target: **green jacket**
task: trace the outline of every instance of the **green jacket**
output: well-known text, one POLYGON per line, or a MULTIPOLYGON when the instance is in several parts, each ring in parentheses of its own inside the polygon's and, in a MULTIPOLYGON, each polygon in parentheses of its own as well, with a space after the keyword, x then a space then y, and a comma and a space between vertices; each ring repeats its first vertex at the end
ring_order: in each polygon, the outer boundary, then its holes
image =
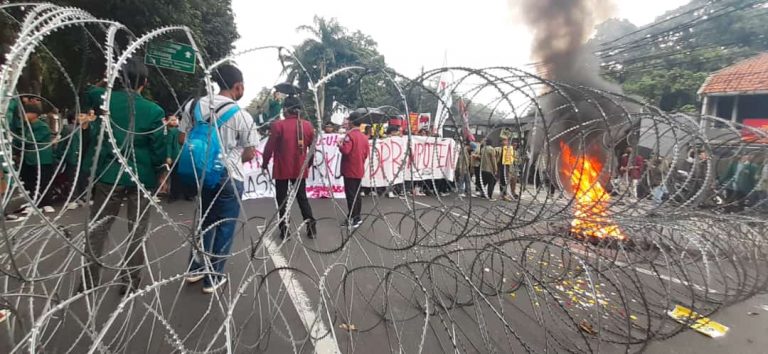
MULTIPOLYGON (((118 147, 128 163, 128 167, 137 173, 140 181, 146 188, 153 189, 157 186, 156 169, 163 164, 166 151, 166 141, 163 134, 163 120, 165 113, 163 109, 155 103, 144 98, 140 95, 123 90, 117 90, 112 93, 109 109, 111 115, 109 121, 118 147)), ((114 153, 105 130, 101 149, 97 160, 96 175, 101 183, 110 184, 117 184, 121 186, 132 186, 136 185, 126 170, 121 171, 122 166, 114 153)), ((90 124, 88 131, 90 144, 89 153, 94 154, 104 120, 100 118, 90 124)))
POLYGON ((720 182, 725 184, 725 188, 741 192, 748 192, 754 189, 756 182, 757 182, 756 175, 758 171, 757 165, 750 163, 744 165, 737 177, 736 172, 738 168, 739 162, 733 162, 730 166, 725 178, 720 182))
POLYGON ((23 127, 24 131, 23 160, 24 164, 29 165, 49 165, 53 164, 54 158, 53 159, 52 136, 51 131, 47 123, 43 119, 39 119, 29 124, 24 123, 23 127))
MULTIPOLYGON (((89 139, 98 133, 98 130, 92 134, 93 130, 89 128, 90 129, 84 129, 80 137, 82 145, 82 153, 81 172, 89 176, 91 171, 92 165, 94 161, 95 147, 98 141, 89 139)), ((86 90, 84 97, 82 98, 83 106, 83 113, 87 114, 89 110, 93 109, 98 116, 101 113, 102 97, 107 89, 97 86, 89 86, 86 90)))
POLYGON ((78 125, 76 130, 73 135, 71 125, 63 125, 60 134, 60 139, 56 146, 55 151, 56 159, 65 161, 68 166, 77 166, 80 154, 81 146, 81 130, 78 125))
POLYGON ((173 161, 177 159, 181 151, 181 146, 178 139, 179 134, 179 130, 177 127, 173 127, 167 129, 167 135, 165 135, 166 145, 166 159, 169 158, 173 161))

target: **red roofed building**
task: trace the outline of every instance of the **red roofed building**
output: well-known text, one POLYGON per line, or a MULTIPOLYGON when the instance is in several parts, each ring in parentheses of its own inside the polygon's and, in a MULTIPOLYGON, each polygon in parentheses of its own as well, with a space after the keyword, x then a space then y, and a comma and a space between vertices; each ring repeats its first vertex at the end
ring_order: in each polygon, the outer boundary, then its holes
MULTIPOLYGON (((714 116, 737 123, 748 125, 759 124, 768 120, 768 53, 763 53, 725 68, 710 75, 697 93, 702 97, 702 114, 714 116)), ((721 128, 715 124, 713 128, 721 128)))

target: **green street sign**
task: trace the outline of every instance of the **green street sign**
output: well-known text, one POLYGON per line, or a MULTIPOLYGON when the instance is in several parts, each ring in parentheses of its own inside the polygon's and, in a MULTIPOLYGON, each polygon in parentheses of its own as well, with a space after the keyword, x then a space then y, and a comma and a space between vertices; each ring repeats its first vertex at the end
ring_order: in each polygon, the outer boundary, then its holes
POLYGON ((196 66, 196 55, 192 46, 169 41, 153 42, 148 45, 147 51, 145 57, 145 64, 168 69, 175 70, 187 73, 194 73, 196 66))

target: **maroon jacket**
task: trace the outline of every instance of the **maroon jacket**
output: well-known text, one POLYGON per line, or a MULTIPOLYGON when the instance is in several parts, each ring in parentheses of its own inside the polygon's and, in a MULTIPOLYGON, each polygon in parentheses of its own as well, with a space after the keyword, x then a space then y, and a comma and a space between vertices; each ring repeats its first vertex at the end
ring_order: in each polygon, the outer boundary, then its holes
MULTIPOLYGON (((645 161, 643 157, 639 155, 636 155, 633 162, 630 164, 628 155, 625 154, 620 157, 619 167, 626 167, 628 171, 630 179, 635 180, 639 180, 641 177, 644 169, 645 161)), ((626 175, 626 173, 621 173, 622 176, 626 175)))
POLYGON ((342 155, 341 164, 341 176, 349 178, 362 179, 365 174, 365 162, 369 154, 369 144, 367 136, 360 131, 359 128, 354 128, 347 133, 342 144, 339 149, 342 155))
POLYGON ((308 147, 312 144, 314 137, 314 129, 311 123, 305 120, 301 120, 295 116, 286 116, 286 119, 272 122, 270 135, 264 150, 262 166, 267 166, 274 155, 273 175, 273 179, 278 180, 283 180, 303 178, 307 178, 309 170, 312 166, 312 161, 307 166, 301 178, 299 174, 306 160, 308 147), (299 147, 299 135, 298 133, 299 123, 303 129, 303 142, 302 147, 299 147))

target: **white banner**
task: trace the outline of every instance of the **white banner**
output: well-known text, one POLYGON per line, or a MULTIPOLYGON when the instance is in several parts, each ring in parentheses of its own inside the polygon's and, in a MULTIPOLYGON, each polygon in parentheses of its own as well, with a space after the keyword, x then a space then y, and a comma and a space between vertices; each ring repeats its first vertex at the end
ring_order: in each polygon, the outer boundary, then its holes
POLYGON ((434 179, 446 179, 453 182, 457 159, 456 144, 453 139, 414 136, 410 137, 411 148, 408 154, 408 148, 409 136, 382 139, 376 141, 376 146, 372 146, 369 159, 366 163, 366 175, 362 182, 364 187, 385 187, 390 184, 402 183, 404 180, 415 181, 434 179))
MULTIPOLYGON (((363 187, 385 187, 391 184, 403 183, 404 180, 413 181, 440 179, 454 180, 455 167, 458 159, 455 140, 450 139, 412 136, 410 154, 406 155, 409 137, 396 137, 377 140, 375 146, 371 146, 370 156, 365 165, 366 174, 362 182, 363 187)), ((307 194, 309 198, 344 198, 343 179, 340 174, 341 155, 337 143, 344 136, 339 134, 322 134, 318 140, 313 163, 306 181, 307 194)), ((264 174, 260 165, 266 140, 264 138, 257 148, 256 157, 253 161, 245 163, 244 199, 267 198, 274 197, 274 186, 270 175, 264 174)))

